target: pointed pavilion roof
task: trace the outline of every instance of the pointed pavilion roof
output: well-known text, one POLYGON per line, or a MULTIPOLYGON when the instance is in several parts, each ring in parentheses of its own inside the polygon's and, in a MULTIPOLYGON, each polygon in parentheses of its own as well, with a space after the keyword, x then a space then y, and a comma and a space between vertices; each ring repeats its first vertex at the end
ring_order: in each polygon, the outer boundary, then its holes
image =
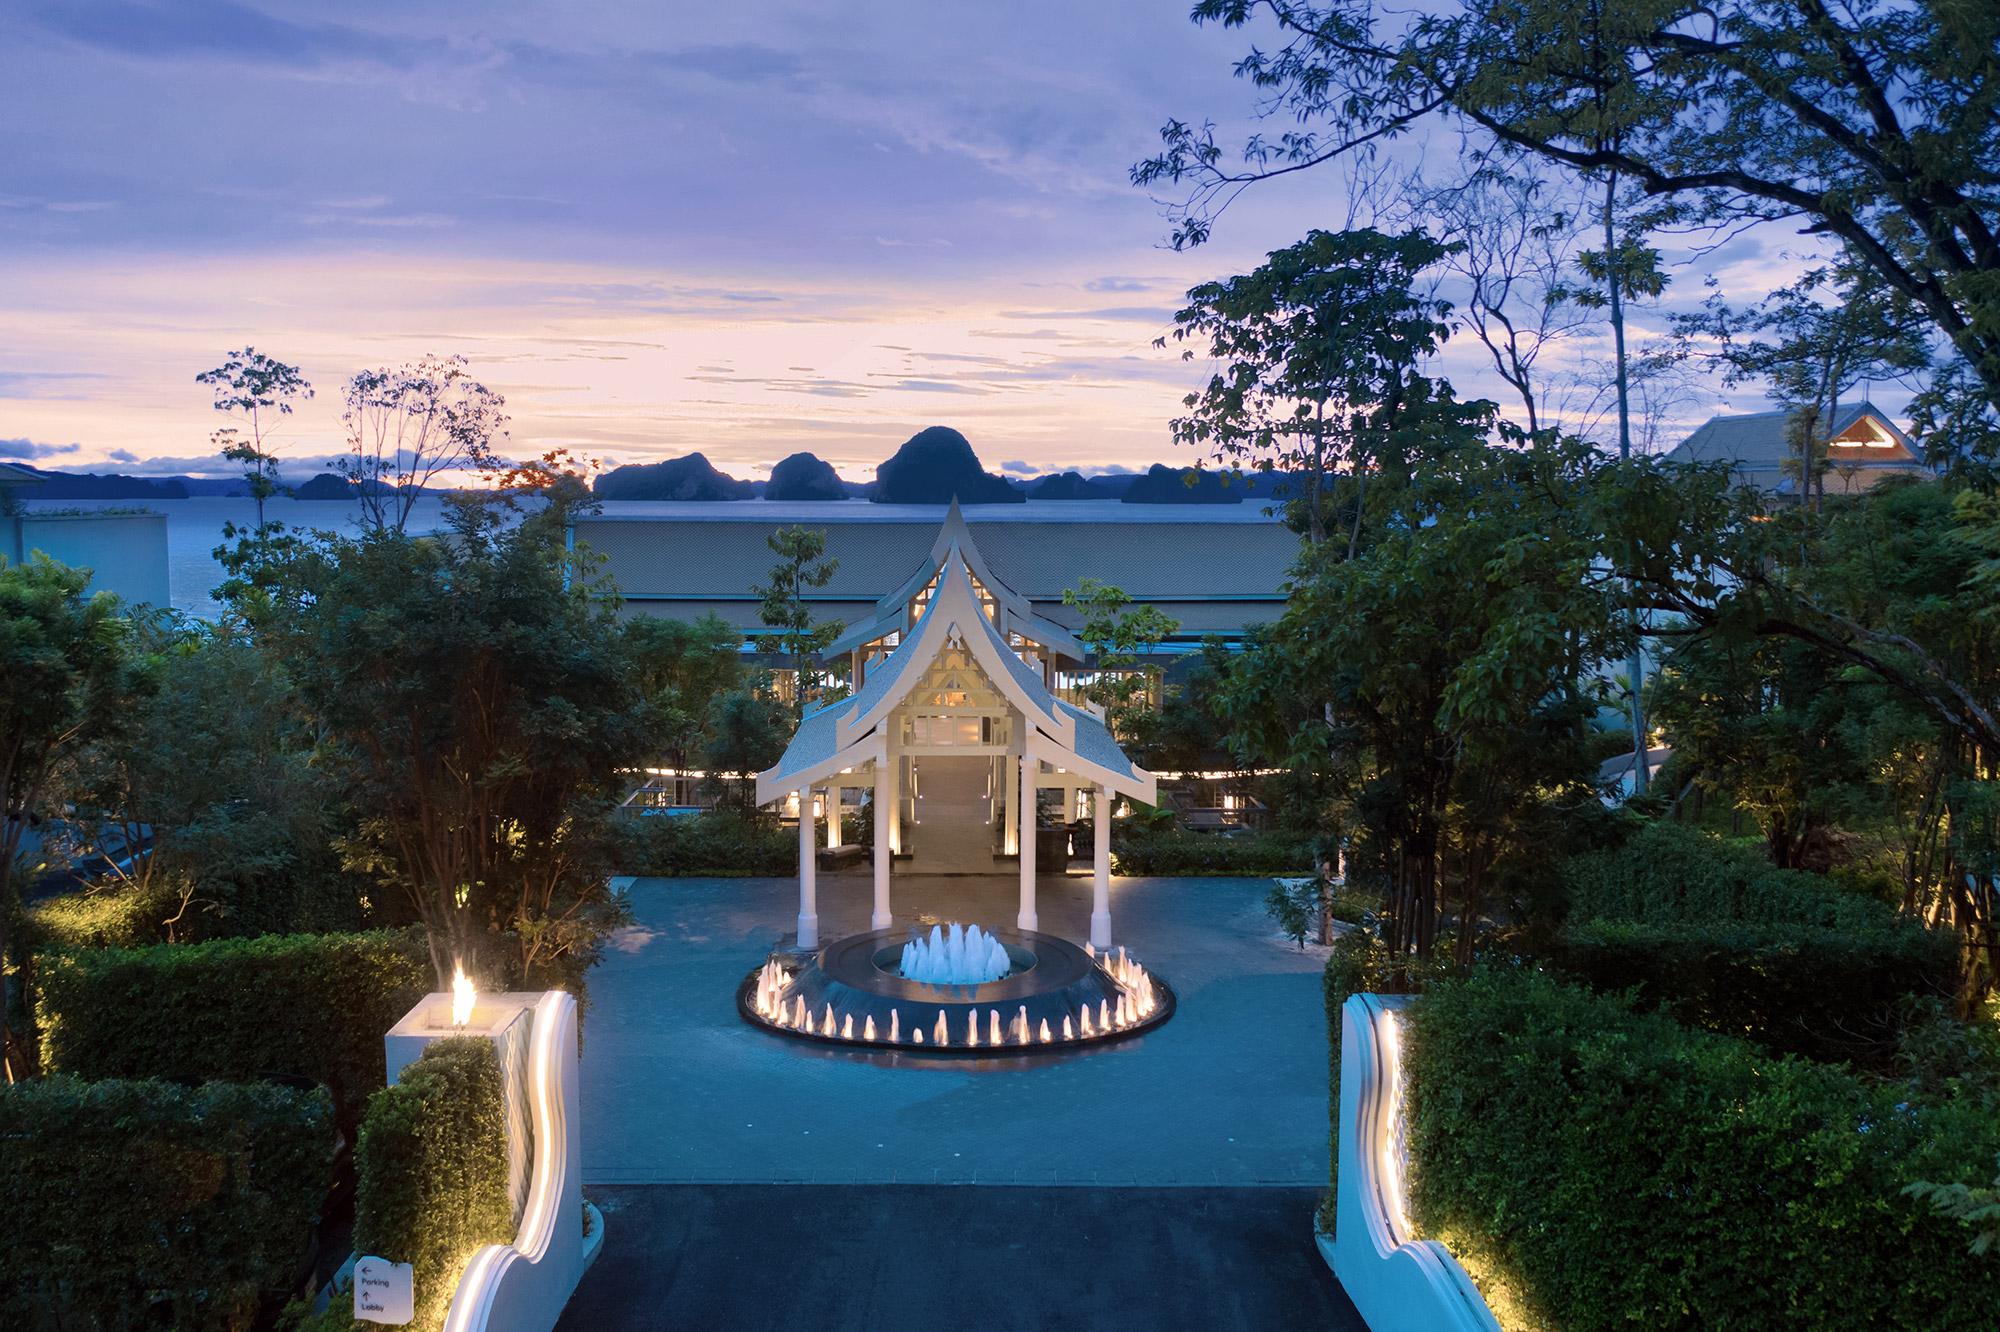
MULTIPOLYGON (((1025 725, 1024 752, 1030 757, 1089 776, 1106 787, 1152 804, 1156 797, 1155 776, 1131 763, 1096 712, 1057 700, 1036 672, 1011 648, 1001 628, 989 616, 972 582, 983 562, 965 545, 971 539, 955 503, 923 572, 904 586, 904 600, 892 607, 893 628, 901 629, 907 604, 936 578, 938 583, 923 613, 888 657, 874 664, 858 694, 807 714, 777 764, 757 777, 757 801, 763 805, 842 771, 882 758, 887 753, 884 726, 946 648, 961 647, 1025 725)), ((979 578, 998 601, 1002 589, 979 578)))
POLYGON ((907 580, 877 601, 873 615, 847 630, 823 652, 830 659, 905 628, 905 610, 946 564, 947 554, 955 547, 961 562, 996 604, 1003 642, 1006 632, 1014 632, 1081 662, 1087 651, 1070 631, 1034 611, 1030 602, 995 576, 973 538, 955 497, 929 553, 907 580))

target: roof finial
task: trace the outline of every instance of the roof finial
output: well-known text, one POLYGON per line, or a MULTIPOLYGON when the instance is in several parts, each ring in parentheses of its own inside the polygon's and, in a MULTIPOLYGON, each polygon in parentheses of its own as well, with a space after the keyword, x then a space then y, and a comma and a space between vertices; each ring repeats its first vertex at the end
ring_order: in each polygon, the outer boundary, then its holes
POLYGON ((948 542, 954 539, 969 540, 969 532, 956 495, 954 494, 948 505, 948 510, 941 531, 941 536, 948 542))

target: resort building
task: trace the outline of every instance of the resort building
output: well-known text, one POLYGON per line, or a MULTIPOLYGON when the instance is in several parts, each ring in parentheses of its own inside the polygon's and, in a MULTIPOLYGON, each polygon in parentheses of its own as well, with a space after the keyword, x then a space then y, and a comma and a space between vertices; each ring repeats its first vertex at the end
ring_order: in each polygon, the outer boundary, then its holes
POLYGON ((42 553, 58 563, 91 571, 90 592, 109 591, 129 603, 169 607, 168 518, 156 511, 119 507, 35 507, 30 503, 44 479, 29 469, 0 462, 0 558, 19 565, 42 553))
MULTIPOLYGON (((1738 484, 1757 488, 1775 496, 1788 497, 1800 495, 1797 461, 1799 450, 1792 427, 1793 411, 1782 409, 1758 413, 1713 417, 1665 456, 1668 461, 1683 463, 1728 463, 1738 484)), ((1842 406, 1836 414, 1828 442, 1825 494, 1862 494, 1890 475, 1907 475, 1928 478, 1932 473, 1909 437, 1885 414, 1866 399, 1842 406)))
POLYGON ((1096 706, 1059 697, 1054 686, 1059 673, 1080 663, 1081 645, 1000 576, 954 504, 929 546, 833 649, 852 662, 852 694, 806 714, 777 765, 757 776, 757 802, 796 809, 800 836, 799 948, 817 944, 816 864, 821 825, 829 847, 840 845, 842 809, 866 796, 873 816, 873 931, 893 924, 892 864, 902 858, 922 873, 992 872, 997 858, 1017 862, 1020 888, 1016 925, 1021 931, 1037 930, 1036 878, 1041 807, 1052 803, 1059 823, 1085 810, 1093 824, 1093 899, 1089 941, 1099 949, 1110 947, 1109 836, 1113 796, 1122 795, 1150 804, 1156 800, 1156 779, 1127 759, 1096 706))
MULTIPOLYGON (((1189 652, 1205 638, 1239 639, 1248 628, 1277 618, 1285 604, 1285 586, 1299 551, 1298 535, 1258 504, 1135 505, 1089 500, 967 506, 964 527, 996 582, 1012 589, 1022 610, 1000 628, 1083 659, 1072 636, 1083 616, 1062 600, 1087 577, 1119 588, 1137 604, 1155 607, 1181 626, 1163 650, 1189 652)), ((759 620, 759 586, 775 561, 766 540, 782 527, 801 526, 823 531, 836 571, 827 586, 808 592, 817 621, 839 621, 853 631, 873 623, 915 570, 932 557, 943 506, 831 502, 634 502, 576 520, 576 539, 604 557, 624 599, 625 614, 693 619, 712 612, 753 639, 768 632, 759 620)), ((1058 674, 1048 682, 1057 690, 1069 683, 1058 674)))

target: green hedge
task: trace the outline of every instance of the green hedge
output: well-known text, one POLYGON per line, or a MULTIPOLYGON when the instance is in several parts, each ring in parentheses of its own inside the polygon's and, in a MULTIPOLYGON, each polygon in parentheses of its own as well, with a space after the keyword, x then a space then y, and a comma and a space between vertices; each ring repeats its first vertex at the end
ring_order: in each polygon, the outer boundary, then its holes
POLYGON ((1611 919, 1664 924, 1733 922, 1804 925, 1835 929, 1867 929, 1894 919, 1894 912, 1876 900, 1819 874, 1773 868, 1760 852, 1679 823, 1660 819, 1641 826, 1618 848, 1571 857, 1560 867, 1571 919, 1611 919))
POLYGON ((1410 1102, 1411 1207, 1421 1233, 1444 1241, 1529 1321, 1576 1332, 1602 1328, 1930 1329, 1992 1327, 2000 1317, 2000 1266, 1970 1256, 1967 1229, 1901 1192, 1913 1180, 1984 1182, 2000 1149, 2000 1115, 1989 1099, 1917 1103, 1902 1089, 1837 1068, 1773 1055, 1528 971, 1481 970, 1465 980, 1435 980, 1409 1015, 1403 1048, 1410 1102))
POLYGON ((694 877, 792 876, 798 872, 798 833, 769 819, 727 810, 714 810, 692 815, 633 817, 621 820, 617 834, 616 861, 622 873, 645 876, 694 877))
POLYGON ((279 935, 196 944, 49 953, 39 961, 36 1007, 45 1070, 88 1078, 144 1077, 251 1080, 277 1075, 309 1078, 330 1088, 341 1125, 353 1126, 368 1095, 384 1083, 384 1035, 434 983, 422 932, 405 930, 343 935, 279 935))
POLYGON ((1262 832, 1233 837, 1171 829, 1115 838, 1112 849, 1114 871, 1121 876, 1177 876, 1200 875, 1233 876, 1305 875, 1313 872, 1312 837, 1288 833, 1262 832))
POLYGON ((1776 1051, 1818 1059, 1875 1062, 1892 1053, 1908 1017, 1910 996, 1950 995, 1958 966, 1958 943, 1949 933, 1900 924, 1878 924, 1864 931, 1763 924, 1674 925, 1592 921, 1570 927, 1552 957, 1562 970, 1602 991, 1636 988, 1640 998, 1696 1025, 1757 1040, 1776 1051))
POLYGON ((23 952, 65 949, 144 946, 162 939, 161 922, 174 914, 178 899, 160 885, 148 891, 118 884, 67 894, 41 902, 23 910, 19 945, 23 952))
POLYGON ((508 1164, 502 1072, 492 1043, 481 1037, 458 1037, 432 1042, 421 1059, 405 1069, 398 1083, 371 1098, 356 1149, 358 1183, 354 1243, 356 1252, 413 1264, 417 1316, 412 1327, 440 1327, 453 1288, 471 1254, 485 1244, 507 1242, 515 1233, 508 1191, 508 1164))
POLYGON ((1774 1049, 1821 1059, 1881 1060, 1889 1056, 1907 1018, 1909 996, 1949 995, 1957 982, 1958 944, 1950 931, 1927 929, 1868 896, 1845 890, 1824 876, 1773 869, 1756 854, 1681 825, 1659 821, 1640 830, 1620 849, 1574 858, 1562 870, 1570 908, 1569 922, 1549 956, 1561 969, 1603 991, 1637 986, 1642 998, 1698 1025, 1759 1040, 1774 1049))
POLYGON ((329 1187, 335 1138, 330 1100, 324 1092, 221 1083, 189 1088, 158 1081, 81 1081, 61 1077, 0 1088, 0 1177, 7 1234, 0 1242, 0 1327, 233 1329, 250 1327, 263 1299, 284 1294, 306 1257, 311 1228, 329 1187))

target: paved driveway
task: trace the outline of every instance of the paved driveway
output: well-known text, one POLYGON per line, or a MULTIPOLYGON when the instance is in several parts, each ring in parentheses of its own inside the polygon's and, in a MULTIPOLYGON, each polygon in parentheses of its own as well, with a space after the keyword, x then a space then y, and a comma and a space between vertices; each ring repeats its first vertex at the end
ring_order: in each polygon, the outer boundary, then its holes
MULTIPOLYGON (((734 1010, 735 987, 793 925, 797 886, 789 879, 637 879, 630 888, 637 919, 591 976, 582 1065, 584 1171, 586 1183, 927 1183, 1150 1186, 1281 1185, 1324 1188, 1328 1166, 1327 1057, 1317 955, 1276 937, 1260 903, 1268 881, 1252 879, 1119 879, 1112 884, 1115 937, 1178 990, 1180 1010, 1163 1028, 1121 1044, 1038 1060, 973 1064, 820 1049, 750 1028, 734 1010)), ((942 919, 1012 923, 1017 885, 1011 877, 931 878, 898 877, 893 901, 899 924, 942 919)), ((867 873, 821 876, 820 907, 824 937, 867 929, 867 873)), ((1088 879, 1047 877, 1038 888, 1043 929, 1079 940, 1087 934, 1088 879)))
POLYGON ((620 1332, 624 1329, 813 1329, 817 1332, 1037 1332, 1058 1328, 1130 1328, 1156 1332, 1306 1329, 1315 1332, 1365 1332, 1364 1324, 1316 1252, 1308 1227, 1316 1193, 1310 1189, 1148 1189, 715 1186, 628 1186, 590 1191, 607 1215, 605 1249, 569 1304, 558 1332, 620 1332))

